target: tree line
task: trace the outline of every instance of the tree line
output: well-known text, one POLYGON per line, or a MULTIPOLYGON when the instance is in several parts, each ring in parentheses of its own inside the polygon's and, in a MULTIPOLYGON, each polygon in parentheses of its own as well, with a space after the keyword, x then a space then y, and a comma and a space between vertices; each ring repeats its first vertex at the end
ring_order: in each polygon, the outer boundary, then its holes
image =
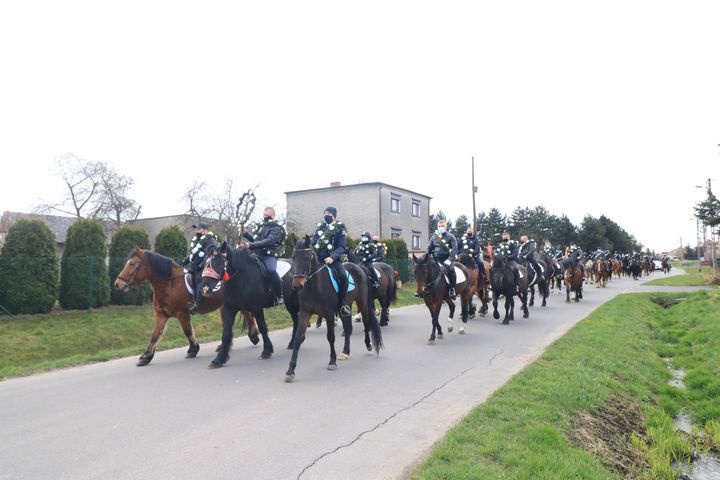
MULTIPOLYGON (((496 244, 500 242, 502 230, 508 229, 515 239, 524 234, 535 240, 540 248, 547 242, 562 249, 572 241, 585 250, 601 249, 622 252, 642 251, 643 245, 632 235, 611 219, 604 215, 597 217, 587 214, 580 225, 574 225, 566 215, 554 215, 541 205, 533 208, 525 207, 516 207, 510 215, 506 215, 496 208, 491 208, 487 212, 481 211, 476 217, 477 233, 484 243, 496 244)), ((461 215, 453 222, 440 210, 430 218, 429 227, 431 232, 435 231, 438 220, 442 219, 449 222, 450 231, 457 237, 462 236, 471 225, 471 221, 465 214, 461 215)))

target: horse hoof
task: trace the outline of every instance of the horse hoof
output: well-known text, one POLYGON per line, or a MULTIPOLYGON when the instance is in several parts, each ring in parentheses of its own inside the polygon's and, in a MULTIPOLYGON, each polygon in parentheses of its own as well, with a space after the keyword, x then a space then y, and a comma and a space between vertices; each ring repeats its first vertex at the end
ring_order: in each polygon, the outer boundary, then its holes
POLYGON ((258 358, 261 360, 271 359, 272 353, 268 352, 262 352, 260 356, 258 358))
POLYGON ((465 334, 465 330, 464 327, 461 326, 458 333, 461 335, 464 335, 465 334))
POLYGON ((338 360, 345 361, 349 359, 350 357, 351 356, 344 354, 346 353, 342 353, 337 356, 338 360))
POLYGON ((435 340, 432 339, 427 341, 427 345, 435 345, 435 340))
POLYGON ((471 314, 473 315, 469 315, 469 319, 471 320, 475 318, 475 314, 471 314))
POLYGON ((249 338, 251 342, 253 345, 257 345, 259 343, 260 339, 258 335, 252 335, 254 336, 249 336, 249 338))
POLYGON ((285 383, 290 383, 294 381, 295 375, 294 373, 290 374, 286 374, 284 378, 285 383))
POLYGON ((136 366, 145 366, 149 364, 152 359, 152 357, 149 357, 141 356, 136 364, 136 366))
POLYGON ((503 321, 502 324, 505 325, 509 325, 510 321, 509 323, 509 319, 507 319, 503 321))
POLYGON ((572 302, 570 300, 566 300, 565 304, 566 303, 569 304, 572 302))
POLYGON ((439 340, 443 340, 444 338, 444 334, 440 334, 442 333, 438 334, 437 335, 437 339, 439 340))
POLYGON ((500 314, 498 312, 494 312, 496 313, 493 313, 493 318, 496 319, 496 320, 500 318, 500 314))
POLYGON ((368 352, 372 352, 372 346, 370 345, 366 345, 366 348, 368 352))
POLYGON ((197 351, 193 352, 187 352, 185 358, 188 359, 192 359, 197 357, 197 351))
POLYGON ((529 316, 529 314, 525 314, 524 312, 523 317, 524 318, 528 318, 529 316))
POLYGON ((448 332, 452 332, 453 330, 453 324, 450 322, 448 322, 448 324, 447 328, 448 332))
POLYGON ((208 369, 215 369, 220 368, 224 365, 223 364, 214 360, 208 365, 208 369))
POLYGON ((388 322, 386 321, 381 321, 379 325, 382 326, 388 326, 388 322))
POLYGON ((336 364, 328 364, 327 369, 331 371, 336 370, 338 368, 336 364))

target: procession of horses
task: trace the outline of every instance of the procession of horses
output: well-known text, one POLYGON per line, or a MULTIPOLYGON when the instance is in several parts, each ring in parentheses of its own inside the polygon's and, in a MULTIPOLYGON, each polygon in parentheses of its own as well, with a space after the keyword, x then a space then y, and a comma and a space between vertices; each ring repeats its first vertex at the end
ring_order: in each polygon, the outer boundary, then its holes
MULTIPOLYGON (((476 259, 465 253, 459 253, 453 267, 457 277, 454 292, 450 292, 450 284, 442 266, 429 255, 411 256, 417 296, 422 298, 430 313, 432 328, 428 345, 444 337, 439 317, 443 303, 450 308, 446 331, 453 332, 456 302, 460 302, 460 322, 458 333, 464 335, 469 319, 486 315, 492 301, 494 319, 499 320, 498 301, 504 299, 505 314, 501 324, 508 325, 513 321, 516 297, 520 304, 523 318, 528 318, 535 303, 536 288, 541 300, 541 306, 546 307, 552 291, 561 294, 564 287, 566 304, 583 299, 583 286, 592 284, 601 289, 609 282, 624 275, 636 279, 655 271, 653 259, 647 255, 615 255, 609 258, 584 254, 574 258, 566 253, 539 252, 533 263, 519 261, 519 286, 514 284, 512 271, 505 256, 488 245, 476 259), (485 265, 484 273, 477 267, 480 260, 485 265), (480 305, 478 310, 474 302, 476 296, 480 305)), ((250 341, 254 344, 264 341, 260 359, 270 359, 274 352, 263 310, 275 306, 272 290, 267 283, 263 265, 248 249, 234 248, 224 242, 207 256, 199 288, 205 300, 198 313, 207 313, 220 309, 223 328, 221 343, 208 368, 219 368, 228 362, 233 339, 233 327, 238 313, 242 314, 250 341)), ((337 369, 337 360, 349 359, 353 323, 351 315, 338 313, 335 280, 326 265, 319 260, 308 236, 295 244, 291 257, 278 259, 278 273, 282 280, 284 304, 293 321, 292 337, 287 347, 292 354, 285 376, 286 383, 294 380, 300 348, 313 315, 326 321, 330 358, 327 369, 337 369), (339 316, 344 338, 343 351, 338 355, 335 349, 335 320, 339 316)), ((122 292, 147 282, 153 291, 154 324, 149 344, 137 362, 138 367, 149 364, 171 317, 177 318, 189 343, 186 358, 196 358, 200 345, 194 335, 188 303, 194 294, 188 274, 174 260, 135 246, 113 285, 122 292)), ((383 346, 382 329, 390 323, 389 308, 397 299, 397 273, 391 265, 380 261, 372 264, 378 281, 374 287, 364 264, 357 264, 350 251, 348 261, 343 263, 351 284, 344 301, 348 307, 355 306, 364 327, 364 341, 367 351, 379 353, 383 346), (378 320, 375 301, 380 305, 378 320)), ((670 261, 665 258, 661 269, 666 273, 670 272, 670 261)))

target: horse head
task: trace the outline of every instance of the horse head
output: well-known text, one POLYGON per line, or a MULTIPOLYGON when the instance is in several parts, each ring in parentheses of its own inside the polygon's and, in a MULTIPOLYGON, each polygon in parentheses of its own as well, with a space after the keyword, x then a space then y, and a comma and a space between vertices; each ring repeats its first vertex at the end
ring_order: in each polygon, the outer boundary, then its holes
POLYGON ((148 279, 149 275, 147 264, 144 260, 146 251, 135 245, 128 255, 126 263, 124 267, 117 277, 114 283, 114 287, 122 292, 126 292, 132 287, 140 284, 148 279))
POLYGON ((224 241, 220 247, 210 249, 208 253, 208 257, 205 261, 204 268, 202 272, 202 280, 199 287, 204 297, 210 296, 220 280, 226 281, 229 279, 227 271, 228 267, 229 245, 224 241))
POLYGON ((311 243, 310 237, 307 234, 304 239, 297 242, 294 248, 292 256, 293 264, 292 274, 293 272, 292 286, 295 290, 303 288, 308 279, 314 274, 317 269, 318 260, 311 243))
POLYGON ((427 296, 433 289, 432 285, 438 277, 440 273, 440 269, 436 262, 434 262, 428 254, 424 254, 418 259, 413 252, 412 257, 414 264, 414 276, 416 284, 416 291, 419 296, 427 296))

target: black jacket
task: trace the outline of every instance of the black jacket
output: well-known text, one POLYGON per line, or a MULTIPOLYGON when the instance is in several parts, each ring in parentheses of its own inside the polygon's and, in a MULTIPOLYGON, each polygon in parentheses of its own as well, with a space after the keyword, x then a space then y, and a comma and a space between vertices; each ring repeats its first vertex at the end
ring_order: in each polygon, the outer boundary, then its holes
POLYGON ((356 260, 359 262, 370 263, 376 260, 377 256, 377 251, 375 246, 373 242, 366 243, 360 242, 355 248, 353 252, 356 260))
POLYGON ((500 243, 496 249, 496 252, 503 254, 508 261, 513 261, 517 262, 518 258, 519 250, 517 241, 513 240, 508 240, 500 243))
POLYGON ((284 228, 275 221, 264 222, 261 227, 256 236, 256 240, 250 243, 248 248, 261 256, 279 256, 284 248, 285 232, 284 228))
POLYGON ((530 240, 521 246, 519 251, 519 255, 522 260, 526 260, 530 261, 534 260, 534 255, 536 250, 536 246, 534 241, 530 240))
POLYGON ((482 252, 482 247, 481 242, 475 234, 471 239, 466 234, 461 237, 461 253, 466 253, 472 257, 477 258, 482 252))
POLYGON ((431 255, 435 260, 441 263, 448 259, 452 262, 454 262, 457 254, 457 241, 454 235, 448 232, 446 232, 441 235, 435 234, 431 239, 427 249, 427 254, 431 255))

